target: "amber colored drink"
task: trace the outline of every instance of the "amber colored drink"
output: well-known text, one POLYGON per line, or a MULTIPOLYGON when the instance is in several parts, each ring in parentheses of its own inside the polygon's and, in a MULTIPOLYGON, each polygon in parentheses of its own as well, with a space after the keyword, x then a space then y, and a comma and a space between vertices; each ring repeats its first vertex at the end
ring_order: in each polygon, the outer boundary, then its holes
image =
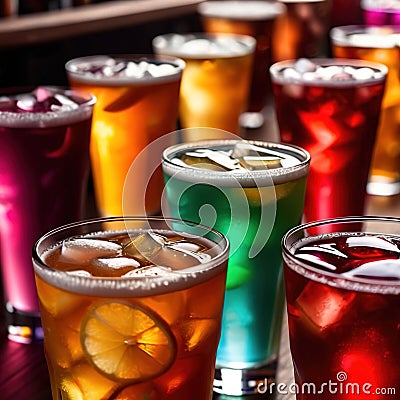
POLYGON ((232 33, 253 36, 257 42, 254 55, 253 70, 250 93, 250 97, 247 111, 252 112, 258 112, 262 110, 266 104, 267 96, 271 94, 270 81, 269 76, 267 72, 271 64, 271 40, 273 33, 274 22, 277 16, 281 14, 285 11, 285 6, 281 3, 277 1, 235 1, 208 1, 200 4, 198 10, 205 31, 215 33, 219 32, 232 33))
MULTIPOLYGON (((96 202, 100 214, 104 216, 122 215, 122 202, 125 179, 131 165, 138 154, 150 143, 164 134, 176 130, 178 115, 179 89, 184 62, 175 58, 151 56, 115 56, 117 57, 101 56, 83 57, 69 61, 65 66, 71 86, 89 91, 96 96, 97 102, 94 110, 90 152, 95 192, 96 202)), ((142 179, 146 174, 136 174, 137 196, 129 201, 132 214, 154 214, 160 210, 160 199, 163 182, 160 168, 154 175, 150 184, 142 179)))
POLYGON ((182 128, 207 127, 215 128, 234 133, 239 133, 239 117, 247 108, 251 77, 253 57, 255 46, 255 39, 247 35, 224 34, 172 34, 160 35, 153 39, 153 47, 156 53, 169 55, 182 58, 187 63, 183 74, 180 95, 180 123, 182 128))
POLYGON ((277 18, 274 31, 272 45, 273 61, 280 61, 305 57, 309 58, 322 56, 326 56, 328 49, 327 36, 330 19, 330 0, 280 0, 286 7, 286 12, 277 18))
POLYGON ((400 356, 399 328, 400 314, 400 220, 396 218, 365 217, 361 218, 343 218, 299 226, 289 231, 283 239, 283 253, 290 341, 290 345, 298 391, 296 396, 298 400, 312 400, 316 399, 337 400, 398 399, 400 391, 400 365, 398 361, 400 356), (316 231, 322 230, 328 234, 315 236, 316 231))
POLYGON ((44 236, 37 242, 34 252, 34 266, 45 337, 45 349, 51 382, 53 399, 110 400, 142 399, 157 400, 211 400, 216 351, 219 340, 229 244, 222 235, 205 227, 176 220, 128 218, 113 218, 85 221, 57 229, 44 236))
POLYGON ((369 193, 377 195, 391 195, 400 193, 400 56, 399 41, 400 27, 343 26, 335 28, 331 31, 332 50, 335 57, 350 58, 355 58, 383 63, 388 67, 388 73, 379 126, 375 145, 370 173, 369 183, 367 187, 369 193))
POLYGON ((365 198, 371 157, 378 125, 387 69, 384 65, 361 60, 335 59, 300 60, 276 63, 271 68, 277 118, 282 140, 303 147, 311 153, 311 162, 306 195, 304 214, 307 221, 350 215, 362 215, 364 211, 365 198))

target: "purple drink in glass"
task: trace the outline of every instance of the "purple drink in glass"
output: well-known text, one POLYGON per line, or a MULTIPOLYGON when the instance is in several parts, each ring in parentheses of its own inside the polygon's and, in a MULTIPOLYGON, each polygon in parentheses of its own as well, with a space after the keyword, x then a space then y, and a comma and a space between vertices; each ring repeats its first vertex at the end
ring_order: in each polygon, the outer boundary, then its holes
POLYGON ((38 304, 31 257, 31 250, 34 243, 40 235, 56 226, 77 220, 82 218, 85 195, 89 171, 89 144, 92 113, 95 98, 90 94, 53 87, 40 87, 29 93, 17 94, 11 90, 5 95, 0 95, 0 234, 2 277, 7 312, 9 338, 16 341, 27 343, 41 338, 42 334, 39 319, 38 304))
POLYGON ((396 25, 396 26, 400 25, 400 0, 361 0, 361 8, 363 12, 364 22, 367 25, 373 26, 396 25))

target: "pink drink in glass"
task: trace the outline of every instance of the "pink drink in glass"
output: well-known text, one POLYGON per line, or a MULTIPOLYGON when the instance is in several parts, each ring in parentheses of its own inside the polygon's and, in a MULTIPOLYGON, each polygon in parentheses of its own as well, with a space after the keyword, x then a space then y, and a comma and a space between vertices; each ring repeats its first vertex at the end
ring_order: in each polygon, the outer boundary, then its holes
POLYGON ((349 215, 363 215, 365 196, 370 163, 380 114, 381 104, 387 72, 387 68, 383 65, 367 61, 340 59, 317 59, 311 60, 301 59, 297 61, 286 61, 274 64, 271 68, 271 72, 277 117, 282 141, 295 144, 309 151, 311 155, 311 161, 304 212, 306 221, 349 215))
POLYGON ((2 276, 8 319, 9 338, 17 341, 28 342, 40 338, 41 333, 38 303, 31 258, 32 246, 39 236, 53 227, 80 219, 83 215, 83 208, 89 170, 89 145, 92 110, 95 100, 91 95, 81 92, 68 91, 53 87, 39 87, 32 92, 15 95, 6 94, 0 97, 0 232, 2 276))
POLYGON ((400 25, 400 0, 361 0, 361 7, 363 12, 364 22, 367 25, 375 26, 390 25, 400 25))

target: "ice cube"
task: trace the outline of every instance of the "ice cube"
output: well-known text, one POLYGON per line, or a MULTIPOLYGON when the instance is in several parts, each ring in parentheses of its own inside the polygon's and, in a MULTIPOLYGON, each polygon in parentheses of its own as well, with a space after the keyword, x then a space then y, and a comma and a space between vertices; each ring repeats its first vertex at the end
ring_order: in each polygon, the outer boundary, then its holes
POLYGON ((70 271, 65 271, 68 275, 77 276, 85 277, 89 277, 92 276, 91 273, 85 270, 68 270, 70 271))
POLYGON ((358 267, 346 272, 342 274, 342 276, 357 277, 362 277, 375 278, 395 280, 400 280, 400 259, 389 259, 385 260, 379 260, 370 262, 363 264, 358 267))
POLYGON ((67 109, 76 109, 80 106, 79 105, 68 97, 64 95, 59 93, 55 93, 53 97, 61 103, 61 106, 67 106, 67 109))
POLYGON ((217 169, 214 167, 219 167, 218 170, 223 170, 227 171, 239 169, 244 169, 239 165, 239 160, 231 158, 228 153, 222 151, 207 149, 196 149, 196 150, 187 152, 181 159, 188 165, 194 165, 199 164, 203 168, 208 168, 207 166, 208 164, 210 169, 217 169))
POLYGON ((317 68, 317 65, 312 62, 311 60, 304 58, 299 58, 294 64, 294 68, 298 73, 303 74, 307 72, 315 72, 317 68))
POLYGON ((32 95, 28 94, 24 94, 24 95, 19 96, 17 102, 17 107, 22 110, 27 111, 33 111, 34 107, 37 102, 36 98, 32 95))
POLYGON ((53 93, 47 88, 43 87, 39 87, 33 92, 36 97, 37 101, 42 102, 53 96, 53 93))
POLYGON ((170 275, 172 271, 171 268, 159 266, 146 266, 148 267, 137 268, 128 272, 121 276, 123 278, 144 277, 152 277, 165 276, 170 275))
POLYGON ((209 319, 195 318, 189 317, 179 323, 177 327, 181 336, 183 340, 183 344, 186 351, 194 351, 198 347, 205 343, 213 337, 215 333, 218 329, 218 326, 215 319, 209 319))
POLYGON ((129 257, 133 257, 139 261, 148 262, 152 262, 157 253, 161 251, 166 240, 163 236, 152 232, 145 232, 131 238, 133 239, 123 247, 123 254, 129 257))
POLYGON ((364 67, 362 68, 356 69, 354 73, 353 74, 353 78, 357 80, 366 80, 370 79, 374 77, 374 71, 370 68, 364 67))
POLYGON ((189 242, 180 241, 175 243, 167 243, 166 245, 169 249, 173 249, 174 251, 182 253, 182 256, 178 256, 177 254, 173 254, 175 258, 185 259, 186 263, 188 261, 188 257, 192 257, 198 261, 196 264, 201 263, 205 263, 211 260, 211 256, 208 254, 201 251, 205 249, 195 243, 189 242))
POLYGON ((152 77, 160 77, 169 75, 174 73, 176 69, 175 68, 172 64, 162 64, 158 65, 154 64, 150 64, 148 68, 148 71, 152 77))
POLYGON ((136 268, 141 266, 141 264, 136 260, 132 258, 126 257, 114 257, 112 258, 99 258, 93 261, 93 264, 99 267, 103 268, 107 268, 115 270, 130 267, 136 268))
POLYGON ((382 252, 390 251, 396 254, 400 254, 400 250, 397 245, 385 238, 376 236, 351 236, 346 239, 346 244, 348 247, 351 254, 353 254, 353 249, 356 253, 357 257, 362 257, 361 251, 364 247, 366 257, 372 257, 377 256, 384 255, 382 252))
POLYGON ((296 300, 295 304, 304 316, 311 322, 313 327, 319 331, 323 331, 339 321, 343 316, 348 316, 351 305, 356 295, 354 292, 346 290, 342 290, 327 286, 317 282, 309 281, 296 300))
POLYGON ((78 264, 83 264, 87 263, 94 258, 109 257, 114 257, 120 254, 123 248, 118 244, 104 240, 84 238, 72 238, 74 239, 65 240, 62 245, 61 254, 64 260, 78 264))
POLYGON ((298 258, 312 263, 316 265, 325 269, 332 270, 336 270, 336 266, 332 264, 322 260, 318 256, 310 254, 304 254, 298 253, 300 254, 296 254, 296 258, 298 258))

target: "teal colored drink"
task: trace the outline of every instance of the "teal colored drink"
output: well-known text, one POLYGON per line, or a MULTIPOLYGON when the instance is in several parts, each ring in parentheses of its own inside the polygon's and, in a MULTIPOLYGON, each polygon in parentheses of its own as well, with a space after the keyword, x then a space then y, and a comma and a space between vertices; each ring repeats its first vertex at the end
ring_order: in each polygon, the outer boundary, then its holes
POLYGON ((273 378, 275 374, 274 364, 277 357, 284 301, 281 259, 281 239, 288 229, 301 222, 306 182, 310 158, 307 152, 298 147, 284 144, 235 140, 211 140, 173 146, 164 151, 163 162, 166 193, 171 214, 177 218, 199 222, 214 228, 227 236, 231 244, 221 338, 217 355, 217 366, 214 388, 217 392, 234 395, 254 392, 257 387, 251 387, 246 380, 273 378), (223 380, 227 370, 243 370, 241 383, 233 386, 223 380), (268 376, 260 377, 260 367, 265 373, 268 365, 268 376))

